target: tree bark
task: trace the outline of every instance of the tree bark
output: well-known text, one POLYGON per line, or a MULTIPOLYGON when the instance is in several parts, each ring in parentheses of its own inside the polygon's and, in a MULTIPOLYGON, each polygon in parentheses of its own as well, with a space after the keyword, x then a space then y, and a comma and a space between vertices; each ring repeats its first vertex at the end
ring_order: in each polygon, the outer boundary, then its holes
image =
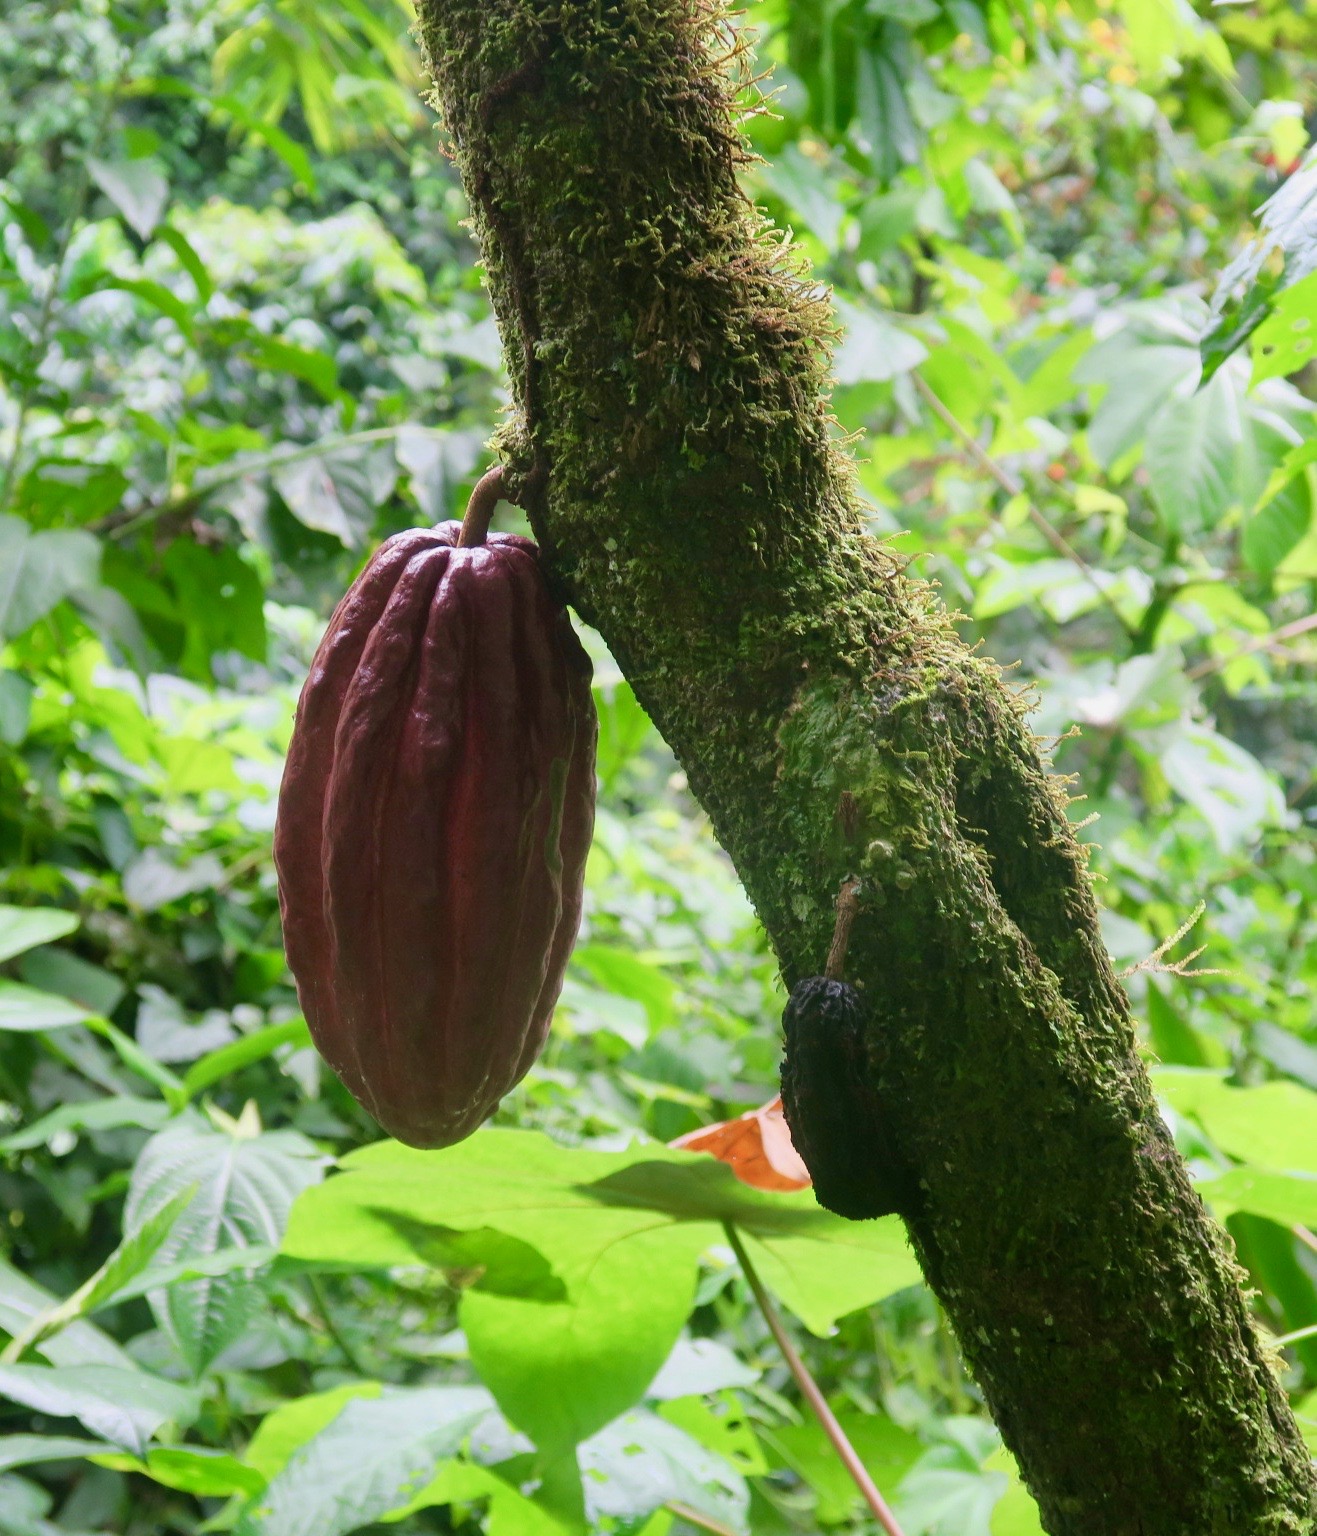
POLYGON ((557 582, 605 638, 681 763, 767 927, 788 984, 824 968, 838 887, 851 874, 863 880, 847 970, 870 1007, 874 1084, 923 1193, 907 1229, 928 1278, 1054 1536, 1231 1536, 1312 1530, 1317 1486, 1280 1386, 1251 1328, 1227 1238, 1205 1213, 1157 1112, 1122 991, 1101 943, 1085 855, 1066 816, 1067 798, 995 664, 966 650, 931 593, 860 526, 851 469, 826 406, 831 309, 796 257, 747 202, 735 179, 746 158, 732 109, 748 66, 715 0, 419 0, 420 34, 472 211, 515 390, 517 411, 500 435, 511 473, 557 582))

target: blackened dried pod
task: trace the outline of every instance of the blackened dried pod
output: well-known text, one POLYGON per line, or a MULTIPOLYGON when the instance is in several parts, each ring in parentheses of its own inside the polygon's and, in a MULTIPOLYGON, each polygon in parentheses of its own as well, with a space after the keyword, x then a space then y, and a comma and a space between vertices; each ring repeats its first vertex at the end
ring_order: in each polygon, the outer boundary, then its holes
POLYGON ((896 1145, 878 1095, 872 1087, 864 1003, 855 989, 843 981, 813 976, 796 983, 784 1013, 785 1049, 781 1072, 782 1107, 795 1146, 810 1173, 818 1203, 836 1214, 856 1220, 914 1211, 920 1200, 918 1181, 896 1145))
POLYGON ((467 546, 456 523, 399 534, 381 547, 334 613, 302 693, 281 789, 274 843, 287 955, 315 1044, 356 1098, 397 1139, 422 1147, 447 1146, 474 1130, 527 1071, 543 1044, 581 914, 584 867, 593 825, 596 721, 590 689, 590 664, 562 608, 550 596, 532 540, 482 532, 467 546))

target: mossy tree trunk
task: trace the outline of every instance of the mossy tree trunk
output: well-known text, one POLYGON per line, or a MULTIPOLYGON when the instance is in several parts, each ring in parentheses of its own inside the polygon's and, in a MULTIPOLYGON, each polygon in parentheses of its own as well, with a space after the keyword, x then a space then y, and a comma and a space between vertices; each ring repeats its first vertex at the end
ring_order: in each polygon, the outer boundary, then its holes
POLYGON ((860 528, 850 467, 836 445, 824 398, 830 318, 824 299, 737 189, 743 150, 729 107, 742 59, 713 0, 419 0, 421 36, 473 213, 516 392, 517 415, 502 434, 509 467, 557 579, 606 640, 684 767, 768 929, 788 983, 822 969, 843 878, 864 882, 847 968, 871 1008, 876 1083, 925 1194, 909 1236, 1055 1536, 1237 1536, 1310 1531, 1317 1502, 1309 1461, 1248 1320, 1227 1242, 1198 1201, 1154 1104, 1123 994, 1102 945, 1083 852, 1020 704, 991 663, 966 652, 934 598, 860 528))

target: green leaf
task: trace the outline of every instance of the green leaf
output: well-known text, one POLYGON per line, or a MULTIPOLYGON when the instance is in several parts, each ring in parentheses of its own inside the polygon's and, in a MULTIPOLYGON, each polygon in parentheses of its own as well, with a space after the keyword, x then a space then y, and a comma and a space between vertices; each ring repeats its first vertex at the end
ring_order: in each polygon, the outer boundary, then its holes
POLYGON ((1253 333, 1251 342, 1253 361, 1251 382, 1254 386, 1267 379, 1296 373, 1313 360, 1317 346, 1317 271, 1282 292, 1276 300, 1268 317, 1253 333))
POLYGON ((561 1522, 498 1475, 494 1470, 467 1462, 449 1461, 441 1464, 432 1480, 405 1504, 382 1517, 389 1522, 400 1521, 422 1509, 459 1503, 465 1505, 488 1500, 488 1511, 484 1524, 485 1536, 565 1536, 576 1528, 561 1522))
POLYGON ((214 282, 197 252, 181 231, 171 225, 166 225, 156 229, 156 238, 172 249, 180 264, 192 279, 196 288, 198 304, 205 305, 214 293, 214 282))
POLYGON ((30 244, 36 251, 50 245, 53 237, 49 224, 39 213, 9 188, 0 194, 0 200, 12 213, 30 244))
POLYGON ((528 1243, 492 1228, 476 1228, 460 1231, 425 1222, 417 1222, 397 1212, 378 1211, 379 1220, 403 1236, 418 1260, 449 1275, 453 1283, 491 1294, 537 1302, 556 1302, 566 1300, 566 1288, 542 1254, 528 1243))
POLYGON ((78 1319, 95 1311, 112 1301, 145 1269, 197 1191, 193 1186, 178 1193, 135 1231, 126 1236, 95 1273, 67 1298, 36 1317, 19 1333, 13 1337, 0 1355, 0 1363, 18 1362, 27 1351, 78 1319))
POLYGON ((233 1074, 267 1057, 284 1045, 304 1046, 310 1044, 310 1034, 304 1020, 296 1019, 265 1027, 220 1047, 197 1060, 184 1075, 183 1088, 188 1097, 192 1098, 233 1074))
POLYGON ((463 1295, 460 1316, 475 1367, 508 1418, 547 1452, 559 1452, 589 1437, 638 1400, 670 1352, 693 1304, 698 1254, 708 1241, 708 1234, 665 1226, 660 1229, 597 1237, 593 1250, 563 1275, 569 1289, 566 1302, 544 1303, 469 1291, 463 1295))
POLYGON ((28 908, 0 905, 0 962, 4 962, 25 951, 57 940, 75 931, 80 925, 81 920, 78 914, 56 909, 28 908))
POLYGON ((731 1350, 714 1339, 704 1338, 691 1339, 683 1337, 679 1339, 659 1373, 647 1388, 646 1397, 653 1399, 666 1400, 718 1392, 730 1387, 751 1386, 759 1379, 760 1372, 744 1362, 731 1350))
POLYGON ((1292 1082, 1274 1081, 1247 1088, 1229 1085, 1219 1073, 1164 1069, 1153 1073, 1156 1090, 1180 1113, 1196 1118, 1215 1144, 1236 1159, 1273 1169, 1307 1173, 1317 1179, 1317 1093, 1292 1082))
POLYGON ((175 323, 185 336, 192 337, 194 329, 194 315, 192 307, 160 283, 146 279, 110 276, 97 283, 95 291, 122 291, 138 298, 175 323))
POLYGON ((1199 375, 1200 365, 1196 349, 1187 345, 1141 343, 1133 336, 1122 331, 1090 352, 1074 369, 1073 376, 1077 384, 1096 383, 1109 386, 1090 421, 1087 434, 1089 446, 1099 465, 1109 469, 1143 438, 1150 419, 1176 390, 1186 395, 1199 375))
POLYGON ((608 993, 640 1003, 645 1008, 651 1032, 656 1032, 667 1027, 675 1019, 676 986, 662 968, 627 949, 599 944, 586 943, 577 946, 572 957, 573 966, 583 969, 608 993))
POLYGON ((833 373, 838 385, 849 385, 864 382, 887 382, 918 367, 928 357, 928 350, 922 341, 877 309, 837 300, 836 305, 838 319, 844 328, 844 335, 833 359, 833 373))
POLYGON ((108 1041, 122 1062, 140 1077, 156 1086, 171 1105, 178 1107, 183 1101, 181 1080, 167 1068, 154 1061, 127 1035, 110 1021, 95 1015, 85 1015, 81 1020, 91 1032, 108 1041))
POLYGON ((272 1245, 251 1244, 246 1246, 223 1248, 209 1255, 199 1255, 148 1268, 127 1280, 100 1304, 106 1306, 119 1304, 124 1301, 185 1282, 234 1275, 240 1273, 250 1276, 261 1270, 270 1268, 277 1257, 277 1250, 272 1245))
POLYGON ((863 1223, 837 1221, 804 1237, 745 1233, 746 1247, 764 1282, 813 1334, 826 1338, 839 1318, 922 1281, 922 1274, 898 1217, 863 1223))
POLYGON ((157 848, 146 848, 123 872, 123 888, 126 899, 140 911, 151 912, 189 895, 214 888, 223 879, 223 867, 213 855, 204 854, 185 865, 177 864, 157 848))
POLYGON ((153 159, 104 161, 88 155, 86 163, 93 181, 108 198, 135 233, 144 241, 150 237, 159 223, 168 201, 169 183, 159 163, 153 159))
POLYGON ((314 456, 295 450, 286 454, 284 462, 275 464, 272 477, 281 497, 294 517, 305 526, 339 539, 347 548, 357 548, 364 542, 377 509, 391 493, 397 477, 393 455, 375 455, 349 443, 345 446, 328 445, 314 456))
POLYGON ((1204 817, 1223 853, 1240 850, 1256 839, 1267 825, 1282 825, 1287 813, 1283 790, 1255 757, 1235 742, 1204 725, 1187 724, 1163 748, 1157 761, 1169 785, 1204 817))
POLYGON ((109 1451, 111 1447, 104 1442, 65 1437, 30 1434, 18 1434, 0 1437, 0 1472, 6 1472, 16 1467, 60 1460, 87 1457, 96 1453, 109 1451))
POLYGON ((18 746, 25 740, 30 726, 32 698, 35 690, 31 682, 14 671, 0 669, 0 741, 9 746, 18 746))
POLYGON ((436 1461, 455 1454, 471 1430, 490 1409, 489 1393, 478 1387, 389 1388, 373 1398, 358 1397, 347 1402, 326 1427, 298 1449, 239 1520, 237 1536, 339 1536, 367 1525, 404 1503, 432 1478, 436 1461))
POLYGON ((257 1472, 226 1452, 202 1446, 150 1446, 144 1458, 116 1453, 89 1456, 97 1465, 120 1471, 138 1473, 161 1485, 202 1498, 223 1498, 235 1494, 250 1496, 261 1493, 266 1480, 257 1472))
POLYGON ((688 1397, 662 1403, 657 1411, 660 1417, 681 1429, 747 1476, 765 1476, 771 1470, 748 1414, 735 1392, 723 1391, 713 1406, 698 1397, 688 1397))
POLYGON ((1147 426, 1145 461, 1152 489, 1167 530, 1188 539, 1216 528, 1238 497, 1239 466, 1246 428, 1238 373, 1232 368, 1219 372, 1208 384, 1191 395, 1171 397, 1157 412, 1147 426))
POLYGON ((325 399, 332 402, 340 396, 336 361, 327 354, 290 343, 279 338, 253 333, 246 342, 246 349, 257 366, 298 378, 308 383, 325 399))
POLYGON ((818 164, 804 156, 795 145, 785 148, 763 172, 763 180, 829 251, 835 250, 844 214, 840 201, 832 195, 818 164))
MULTIPOLYGON (((758 1426, 758 1435, 772 1453, 776 1464, 788 1467, 813 1490, 817 1501, 815 1514, 819 1523, 830 1526, 849 1522, 861 1509, 861 1494, 816 1419, 811 1417, 798 1424, 758 1426)), ((917 1435, 882 1415, 864 1415, 852 1410, 838 1413, 839 1422, 873 1479, 889 1499, 899 1483, 925 1450, 917 1435)))
POLYGON ((0 980, 0 1031, 30 1032, 67 1027, 86 1022, 92 1017, 88 1010, 67 1000, 17 983, 0 980))
POLYGON ((20 979, 27 985, 66 998, 103 1016, 109 1015, 121 1002, 126 992, 124 982, 112 973, 61 948, 47 946, 32 950, 24 955, 19 967, 20 979))
POLYGON ((851 1224, 820 1210, 811 1194, 784 1195, 750 1189, 714 1158, 641 1144, 618 1154, 564 1148, 535 1133, 490 1129, 443 1153, 425 1153, 384 1142, 350 1156, 343 1173, 303 1195, 294 1207, 282 1251, 291 1257, 361 1267, 415 1262, 418 1253, 405 1222, 388 1221, 386 1212, 445 1229, 494 1228, 538 1249, 567 1290, 561 1304, 468 1290, 460 1314, 475 1363, 508 1417, 541 1445, 556 1450, 584 1439, 638 1400, 667 1357, 690 1309, 697 1255, 724 1238, 722 1223, 732 1220, 754 1241, 765 1279, 813 1330, 825 1333, 839 1315, 915 1282, 920 1274, 897 1221, 851 1224))
POLYGON ((54 1367, 25 1364, 0 1364, 0 1395, 35 1411, 57 1418, 75 1417, 93 1432, 140 1455, 145 1451, 147 1441, 166 1423, 190 1423, 200 1409, 197 1393, 139 1370, 95 1364, 54 1367))
POLYGON ((378 1398, 383 1390, 383 1383, 365 1381, 345 1384, 322 1392, 306 1394, 280 1406, 262 1420, 249 1444, 244 1458, 248 1466, 258 1471, 267 1482, 283 1469, 297 1449, 315 1437, 334 1420, 348 1403, 358 1398, 378 1398))
MULTIPOLYGON (((278 1245, 293 1197, 320 1178, 322 1159, 314 1147, 294 1131, 255 1133, 242 1121, 222 1131, 189 1110, 148 1142, 134 1168, 124 1214, 125 1235, 137 1233, 180 1191, 196 1184, 198 1193, 160 1250, 162 1260, 175 1261, 209 1256, 224 1246, 278 1245)), ((236 1272, 178 1284, 150 1294, 151 1309, 193 1370, 198 1372, 243 1332, 260 1301, 259 1287, 236 1272)))
POLYGON ((1201 344, 1205 367, 1213 370, 1242 345, 1275 310, 1285 294, 1317 271, 1317 156, 1310 152, 1303 163, 1259 209, 1259 233, 1222 272, 1212 304, 1213 322, 1205 332, 1201 344))
MULTIPOLYGON (((57 1335, 44 1341, 39 1350, 52 1364, 74 1367, 90 1364, 97 1364, 131 1370, 135 1368, 131 1357, 105 1333, 89 1322, 79 1320, 57 1335)), ((46 1312, 58 1299, 52 1294, 0 1259, 0 1328, 12 1336, 19 1333, 37 1316, 46 1312)))
POLYGON ((594 1528, 606 1528, 610 1520, 629 1526, 646 1518, 672 1500, 739 1532, 748 1532, 749 1492, 742 1474, 722 1457, 658 1415, 640 1410, 625 1414, 580 1446, 578 1453, 586 1495, 587 1512, 594 1528))
POLYGON ((1196 1187, 1199 1193, 1222 1221, 1234 1211, 1246 1211, 1289 1227, 1298 1224, 1310 1228, 1317 1225, 1317 1178, 1275 1173, 1241 1165, 1216 1178, 1201 1181, 1196 1187))
POLYGON ((297 181, 302 184, 313 199, 318 195, 317 182, 311 158, 305 147, 276 124, 263 120, 249 109, 237 95, 226 94, 210 97, 210 105, 216 111, 229 115, 253 137, 262 141, 282 160, 297 181))
POLYGON ((99 580, 100 544, 92 534, 77 530, 32 531, 20 518, 0 515, 0 641, 22 633, 77 588, 95 586, 99 580))

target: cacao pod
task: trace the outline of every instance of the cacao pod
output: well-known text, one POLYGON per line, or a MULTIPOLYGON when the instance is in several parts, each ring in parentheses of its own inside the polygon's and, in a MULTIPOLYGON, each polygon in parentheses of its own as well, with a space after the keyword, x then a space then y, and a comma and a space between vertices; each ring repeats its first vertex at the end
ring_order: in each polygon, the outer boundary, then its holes
POLYGON ((781 1072, 782 1106, 794 1146, 810 1173, 818 1203, 837 1214, 853 1219, 868 1219, 895 1212, 909 1214, 918 1207, 921 1195, 917 1179, 901 1154, 872 1081, 865 1005, 853 987, 841 980, 815 976, 796 983, 784 1013, 785 1050, 781 1072))
POLYGON ((581 915, 584 867, 593 827, 597 723, 590 689, 591 665, 564 611, 550 596, 532 540, 501 533, 459 548, 460 523, 402 533, 383 544, 335 611, 302 691, 279 799, 274 845, 287 956, 315 1044, 355 1097, 392 1136, 418 1147, 448 1146, 473 1131, 529 1068, 543 1045, 581 915))

